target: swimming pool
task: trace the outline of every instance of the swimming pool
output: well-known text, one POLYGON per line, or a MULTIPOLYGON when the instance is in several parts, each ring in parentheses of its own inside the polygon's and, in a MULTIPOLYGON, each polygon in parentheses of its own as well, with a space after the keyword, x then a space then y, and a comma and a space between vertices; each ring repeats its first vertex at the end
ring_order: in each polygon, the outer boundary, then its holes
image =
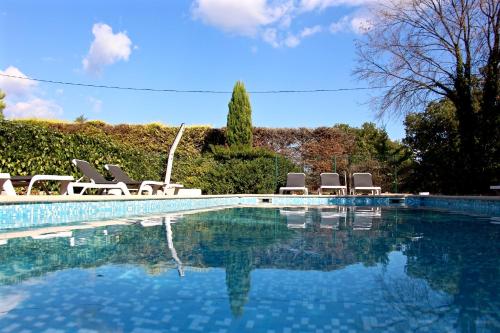
POLYGON ((192 214, 161 215, 128 219, 126 224, 113 224, 31 237, 12 238, 0 244, 0 332, 158 332, 173 331, 234 332, 250 331, 269 332, 346 332, 463 331, 492 332, 500 330, 500 222, 495 218, 454 213, 419 207, 357 206, 295 207, 249 207, 220 209, 192 214))

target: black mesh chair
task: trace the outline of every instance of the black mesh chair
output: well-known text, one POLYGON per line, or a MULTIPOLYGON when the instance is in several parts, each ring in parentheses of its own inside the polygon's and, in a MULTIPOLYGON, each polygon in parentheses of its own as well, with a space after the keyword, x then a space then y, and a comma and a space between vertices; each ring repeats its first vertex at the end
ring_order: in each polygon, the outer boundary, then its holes
POLYGON ((322 196, 324 190, 325 191, 332 190, 338 194, 345 195, 347 194, 347 186, 343 185, 340 184, 340 178, 338 173, 322 173, 320 174, 321 184, 318 192, 320 196, 321 194, 322 196))
POLYGON ((285 187, 281 187, 279 191, 280 194, 284 194, 285 192, 289 192, 298 191, 302 192, 306 195, 308 194, 308 190, 306 186, 305 185, 305 174, 303 173, 288 173, 287 176, 287 182, 285 187))
POLYGON ((122 170, 120 166, 111 164, 106 164, 105 167, 111 174, 115 181, 125 183, 130 190, 137 190, 138 194, 142 194, 145 190, 149 194, 155 194, 158 190, 162 190, 165 185, 163 182, 147 180, 143 181, 137 181, 133 179, 126 173, 122 170))
POLYGON ((381 187, 375 186, 373 184, 372 175, 369 173, 353 173, 352 180, 353 180, 352 184, 351 191, 353 195, 356 195, 358 191, 370 191, 372 195, 376 195, 374 194, 380 195, 381 191, 381 187))

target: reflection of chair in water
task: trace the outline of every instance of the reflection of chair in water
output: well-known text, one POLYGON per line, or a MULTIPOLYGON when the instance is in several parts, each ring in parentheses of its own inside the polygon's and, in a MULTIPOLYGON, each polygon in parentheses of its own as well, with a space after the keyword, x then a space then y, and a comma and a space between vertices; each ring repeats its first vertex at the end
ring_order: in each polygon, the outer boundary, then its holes
POLYGON ((329 229, 333 229, 338 230, 340 223, 345 223, 347 216, 347 207, 343 206, 333 206, 335 207, 322 208, 320 211, 320 228, 329 229))
POLYGON ((177 265, 177 269, 180 276, 182 277, 185 275, 184 272, 183 264, 179 258, 173 243, 173 234, 171 228, 171 224, 172 222, 170 217, 165 217, 164 220, 165 227, 166 231, 167 239, 168 246, 171 252, 173 258, 177 265))
POLYGON ((301 208, 287 208, 283 209, 280 209, 280 215, 285 216, 287 224, 287 227, 291 229, 302 229, 306 228, 306 213, 307 209, 301 208))
POLYGON ((352 212, 353 210, 353 217, 352 224, 353 230, 370 230, 372 227, 374 219, 381 217, 381 207, 353 207, 352 212))

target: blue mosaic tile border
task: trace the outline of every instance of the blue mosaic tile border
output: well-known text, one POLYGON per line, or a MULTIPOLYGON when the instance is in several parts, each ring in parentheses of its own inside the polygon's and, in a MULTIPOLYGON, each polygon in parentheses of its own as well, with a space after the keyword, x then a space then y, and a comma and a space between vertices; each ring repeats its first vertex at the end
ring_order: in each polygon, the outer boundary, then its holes
POLYGON ((500 200, 458 198, 442 197, 424 197, 412 196, 401 198, 382 196, 335 197, 303 196, 263 196, 256 197, 243 197, 233 196, 215 197, 140 200, 95 201, 73 202, 18 203, 0 204, 0 229, 25 228, 46 225, 56 225, 77 222, 113 219, 154 214, 158 214, 208 208, 241 205, 256 205, 263 203, 263 199, 270 199, 269 204, 279 206, 338 205, 373 206, 395 206, 428 207, 492 216, 500 216, 500 200))
POLYGON ((0 205, 0 229, 4 229, 23 228, 44 225, 56 225, 77 222, 102 220, 163 213, 226 206, 238 205, 240 202, 240 197, 217 197, 215 198, 156 200, 130 200, 108 201, 68 202, 34 203, 26 203, 8 204, 0 205))
POLYGON ((277 205, 295 205, 299 206, 310 205, 338 205, 361 206, 380 206, 399 205, 404 203, 404 199, 400 202, 400 198, 377 196, 370 196, 356 197, 352 196, 342 197, 310 197, 292 196, 288 197, 280 196, 272 197, 272 204, 277 205))
POLYGON ((490 199, 485 199, 463 198, 459 197, 455 198, 445 197, 427 197, 422 196, 418 197, 410 197, 406 198, 406 204, 411 207, 425 207, 443 209, 451 211, 464 212, 472 213, 496 217, 500 217, 500 200, 490 199))

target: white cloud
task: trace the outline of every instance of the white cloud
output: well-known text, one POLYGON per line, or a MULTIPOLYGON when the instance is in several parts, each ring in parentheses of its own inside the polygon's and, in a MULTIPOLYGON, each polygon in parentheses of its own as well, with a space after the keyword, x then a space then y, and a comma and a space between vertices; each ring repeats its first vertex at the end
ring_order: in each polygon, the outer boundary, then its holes
POLYGON ((302 30, 300 34, 301 37, 303 38, 311 36, 321 32, 322 31, 322 27, 318 25, 311 27, 307 27, 302 30))
POLYGON ((248 36, 254 36, 258 33, 259 28, 276 22, 283 18, 291 20, 285 16, 293 8, 293 1, 284 1, 271 5, 265 0, 194 0, 192 7, 192 12, 195 19, 199 19, 207 24, 220 28, 225 31, 248 36))
POLYGON ((273 47, 275 48, 284 47, 295 48, 300 44, 303 39, 314 35, 322 31, 322 27, 318 25, 311 27, 307 27, 305 28, 297 34, 293 34, 289 32, 284 32, 279 30, 275 28, 269 28, 265 30, 262 35, 262 39, 273 47))
POLYGON ((14 118, 55 118, 63 114, 63 108, 53 101, 36 98, 32 98, 27 101, 19 102, 11 105, 7 104, 7 106, 4 112, 6 117, 11 119, 14 118))
POLYGON ((265 42, 276 48, 280 46, 280 44, 278 41, 278 34, 276 29, 272 28, 268 28, 263 32, 262 37, 265 42))
POLYGON ((343 32, 347 30, 349 26, 349 19, 346 15, 339 20, 335 22, 331 23, 330 28, 329 26, 329 31, 334 34, 339 32, 343 32))
POLYGON ((344 16, 339 20, 330 24, 329 31, 334 34, 341 32, 352 32, 358 34, 363 34, 368 32, 373 26, 373 18, 366 14, 357 14, 353 16, 344 16))
MULTIPOLYGON (((30 93, 35 86, 37 86, 37 82, 29 80, 23 79, 13 78, 2 76, 0 76, 0 89, 5 92, 8 97, 11 96, 23 97, 30 93)), ((27 78, 28 77, 17 68, 13 66, 8 66, 4 71, 0 70, 0 74, 10 75, 17 77, 27 78)))
POLYGON ((367 33, 373 26, 373 19, 367 16, 356 16, 351 19, 351 28, 355 33, 360 34, 367 33))
POLYGON ((304 11, 323 10, 330 7, 346 6, 350 7, 354 7, 391 1, 392 0, 301 0, 299 6, 299 10, 304 11))
MULTIPOLYGON (((37 88, 39 82, 22 79, 11 78, 0 76, 0 89, 6 93, 6 106, 4 113, 7 118, 55 118, 63 114, 63 108, 55 102, 51 100, 46 100, 38 97, 37 94, 44 93, 37 88)), ((0 73, 24 78, 28 77, 19 69, 13 66, 9 66, 3 71, 0 70, 0 73)), ((56 95, 60 95, 59 90, 63 93, 61 89, 56 89, 56 95)))
POLYGON ((294 28, 295 19, 301 15, 313 11, 320 12, 331 7, 347 7, 352 8, 350 13, 343 17, 338 21, 331 24, 328 30, 333 33, 342 32, 361 34, 372 28, 370 10, 379 5, 393 1, 409 1, 407 0, 193 0, 191 8, 193 18, 232 34, 247 36, 260 39, 275 48, 286 47, 297 47, 303 39, 320 33, 325 30, 320 24, 300 29, 294 28))
POLYGON ((289 34, 284 40, 283 43, 288 47, 293 48, 299 45, 301 41, 297 36, 289 34))
POLYGON ((92 111, 96 113, 100 113, 102 109, 102 104, 103 104, 102 100, 89 96, 86 100, 90 103, 92 111))
POLYGON ((94 36, 94 40, 92 42, 88 53, 82 62, 84 70, 90 73, 98 74, 102 72, 104 66, 113 64, 121 60, 128 61, 130 55, 132 50, 132 42, 125 32, 119 32, 114 34, 111 27, 109 25, 102 23, 93 24, 92 32, 94 36))

